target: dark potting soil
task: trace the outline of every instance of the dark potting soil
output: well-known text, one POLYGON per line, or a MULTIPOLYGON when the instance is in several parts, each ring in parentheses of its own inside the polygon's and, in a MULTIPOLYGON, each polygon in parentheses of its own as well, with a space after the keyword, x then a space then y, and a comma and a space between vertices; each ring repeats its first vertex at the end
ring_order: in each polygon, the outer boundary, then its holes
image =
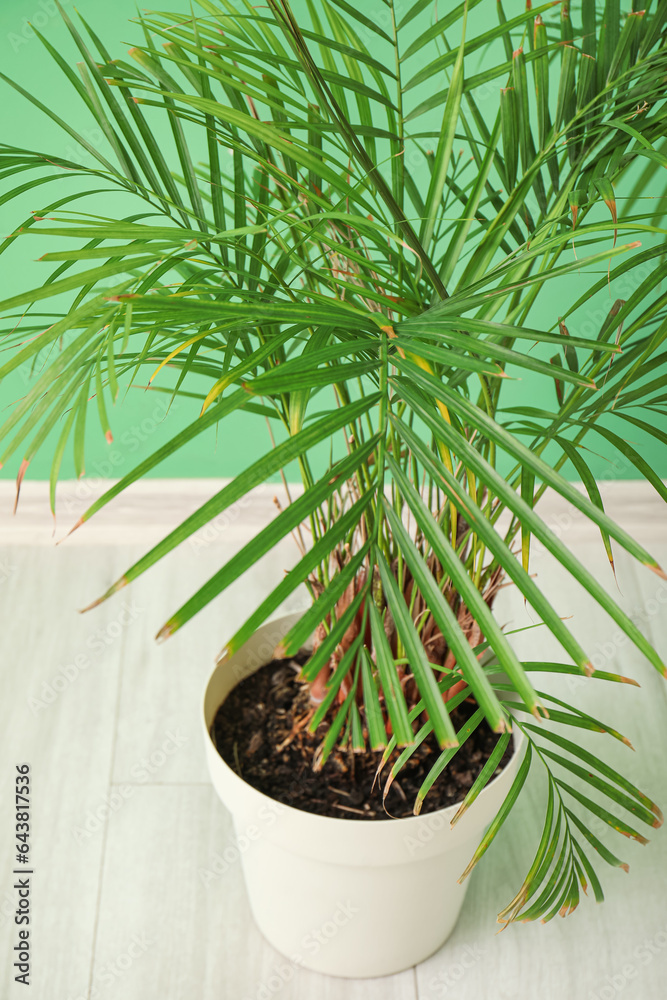
MULTIPOLYGON (((392 785, 383 806, 382 787, 397 754, 388 761, 378 781, 374 782, 382 753, 375 751, 354 752, 337 748, 320 770, 313 770, 313 760, 327 726, 323 723, 313 735, 306 731, 311 709, 308 685, 298 678, 300 663, 296 660, 274 660, 240 682, 218 710, 210 732, 218 751, 227 764, 251 786, 281 803, 327 817, 378 820, 411 816, 418 789, 441 753, 433 737, 426 739, 399 773, 392 785)), ((422 812, 427 813, 455 804, 463 799, 494 749, 498 738, 483 720, 436 781, 424 800, 422 812)), ((475 711, 476 706, 465 701, 450 713, 457 732, 475 711)), ((496 772, 502 770, 512 756, 511 740, 496 772)))

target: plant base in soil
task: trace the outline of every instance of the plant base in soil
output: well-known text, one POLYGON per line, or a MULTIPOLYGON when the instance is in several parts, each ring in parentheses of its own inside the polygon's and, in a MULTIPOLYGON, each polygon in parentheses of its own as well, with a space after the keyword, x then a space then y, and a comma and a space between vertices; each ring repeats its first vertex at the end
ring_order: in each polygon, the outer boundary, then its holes
MULTIPOLYGON (((300 664, 295 660, 274 660, 240 682, 230 693, 217 712, 210 732, 219 753, 228 765, 251 786, 281 803, 326 817, 379 820, 411 816, 420 787, 441 753, 434 739, 427 738, 399 773, 383 802, 383 785, 398 754, 393 754, 377 779, 377 769, 383 755, 377 751, 354 752, 337 747, 319 770, 314 770, 313 763, 326 731, 326 722, 313 734, 306 731, 312 712, 309 684, 299 679, 300 664)), ((426 814, 461 802, 494 749, 498 738, 483 721, 456 754, 427 794, 421 811, 426 814)), ((476 705, 465 701, 452 711, 452 720, 457 731, 475 711, 476 705)), ((507 764, 512 752, 511 742, 498 767, 496 774, 507 764)))

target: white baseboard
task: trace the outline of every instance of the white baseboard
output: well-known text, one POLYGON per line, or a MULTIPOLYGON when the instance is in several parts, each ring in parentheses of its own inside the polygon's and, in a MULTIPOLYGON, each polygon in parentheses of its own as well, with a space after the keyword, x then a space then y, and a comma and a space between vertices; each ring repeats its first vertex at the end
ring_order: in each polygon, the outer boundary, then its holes
MULTIPOLYGON (((71 535, 67 544, 153 544, 219 491, 230 480, 222 479, 147 479, 133 484, 71 535)), ((15 484, 9 480, 0 481, 0 544, 51 544, 62 539, 94 501, 113 485, 114 480, 84 479, 80 481, 63 481, 58 484, 55 525, 49 506, 49 487, 47 481, 24 481, 16 515, 12 514, 15 498, 15 484)), ((667 505, 646 481, 613 480, 599 483, 607 513, 640 541, 667 540, 667 505)), ((232 527, 239 542, 251 537, 277 514, 274 496, 284 506, 287 500, 282 484, 267 484, 260 487, 218 517, 211 530, 232 527)), ((579 511, 553 491, 548 491, 540 503, 541 516, 561 537, 573 542, 598 536, 597 528, 579 511)), ((290 487, 294 496, 299 494, 301 486, 290 487)))

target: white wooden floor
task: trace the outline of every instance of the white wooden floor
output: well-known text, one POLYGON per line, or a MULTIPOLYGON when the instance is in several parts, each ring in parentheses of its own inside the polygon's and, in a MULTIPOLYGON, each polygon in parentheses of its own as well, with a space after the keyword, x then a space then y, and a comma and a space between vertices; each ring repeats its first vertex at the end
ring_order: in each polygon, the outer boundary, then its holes
MULTIPOLYGON (((429 1000, 445 996, 462 1000, 562 1000, 662 1000, 667 992, 667 835, 659 829, 645 848, 619 838, 613 848, 631 864, 630 875, 608 868, 602 873, 608 900, 601 906, 586 900, 572 917, 542 925, 518 925, 496 936, 495 913, 512 898, 533 856, 541 826, 539 782, 532 782, 493 849, 474 874, 458 928, 440 952, 416 969, 382 980, 357 982, 329 979, 290 966, 265 942, 252 924, 238 863, 215 875, 216 860, 232 842, 229 816, 208 785, 199 726, 201 692, 216 653, 234 624, 269 590, 271 579, 295 558, 289 541, 169 642, 158 647, 151 638, 170 613, 274 512, 269 487, 176 553, 113 600, 84 616, 76 614, 169 528, 220 487, 214 482, 151 482, 117 502, 60 546, 54 546, 44 484, 26 484, 17 518, 11 518, 12 488, 0 483, 0 595, 2 628, 0 686, 0 954, 0 998, 44 1000, 325 1000, 429 1000), (14 843, 10 796, 15 762, 31 763, 33 786, 32 984, 29 991, 13 981, 14 843)), ((565 699, 571 694, 629 735, 636 753, 611 740, 607 757, 667 807, 667 686, 629 645, 617 642, 616 628, 538 551, 532 569, 600 665, 640 679, 642 689, 582 680, 559 685, 565 699)), ((667 658, 667 584, 617 553, 620 600, 667 658)), ((611 482, 605 489, 609 509, 667 565, 667 526, 663 504, 643 487, 611 482)), ((573 511, 550 499, 544 514, 585 563, 614 589, 601 544, 573 511)), ((104 484, 64 484, 56 539, 60 538, 104 484)), ((534 628, 514 640, 526 658, 558 656, 546 632, 534 628)), ((517 625, 529 623, 521 602, 508 587, 497 606, 500 620, 517 625)))

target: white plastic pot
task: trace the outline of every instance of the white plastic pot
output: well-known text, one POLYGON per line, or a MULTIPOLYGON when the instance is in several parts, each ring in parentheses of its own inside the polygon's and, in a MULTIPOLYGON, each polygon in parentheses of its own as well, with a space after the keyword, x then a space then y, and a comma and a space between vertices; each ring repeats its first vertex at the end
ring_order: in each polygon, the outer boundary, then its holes
POLYGON ((208 763, 214 787, 233 818, 238 844, 227 853, 241 859, 251 908, 258 927, 271 944, 291 962, 328 975, 357 978, 383 976, 404 970, 427 958, 441 946, 453 930, 465 896, 467 881, 460 886, 457 881, 508 791, 521 761, 521 744, 515 735, 515 754, 506 768, 489 783, 453 829, 449 826, 458 806, 410 818, 374 821, 324 817, 281 804, 248 785, 221 759, 208 732, 220 705, 238 681, 271 660, 274 648, 299 616, 291 615, 262 626, 237 654, 217 666, 208 683, 204 701, 204 723, 208 763))

